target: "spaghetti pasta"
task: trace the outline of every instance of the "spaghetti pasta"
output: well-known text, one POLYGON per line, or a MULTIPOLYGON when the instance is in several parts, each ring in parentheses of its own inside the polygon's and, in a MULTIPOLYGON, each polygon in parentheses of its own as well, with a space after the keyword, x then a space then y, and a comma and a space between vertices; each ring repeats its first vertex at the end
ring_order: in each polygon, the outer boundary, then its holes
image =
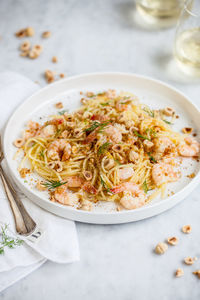
MULTIPOLYGON (((173 131, 162 110, 152 110, 145 105, 141 104, 135 95, 122 92, 118 94, 113 89, 98 94, 88 93, 81 99, 82 104, 81 108, 72 113, 57 114, 41 125, 35 122, 30 121, 24 135, 24 143, 22 147, 25 155, 20 164, 19 169, 23 168, 24 162, 28 159, 31 165, 31 171, 35 172, 48 182, 59 182, 58 187, 51 191, 52 200, 63 204, 72 205, 78 201, 84 207, 92 207, 85 204, 85 201, 95 202, 100 201, 110 201, 118 203, 129 209, 140 207, 149 201, 160 192, 164 193, 164 188, 167 182, 174 181, 165 174, 165 182, 160 184, 151 176, 154 165, 164 161, 174 167, 174 159, 179 155, 178 146, 185 144, 185 135, 173 131), (136 198, 138 202, 131 206, 126 204, 136 198), (72 200, 68 198, 71 194, 78 196, 72 200), (156 190, 153 194, 148 196, 149 190, 156 190), (141 195, 145 201, 141 200, 141 195)), ((174 120, 173 114, 170 120, 174 120)))

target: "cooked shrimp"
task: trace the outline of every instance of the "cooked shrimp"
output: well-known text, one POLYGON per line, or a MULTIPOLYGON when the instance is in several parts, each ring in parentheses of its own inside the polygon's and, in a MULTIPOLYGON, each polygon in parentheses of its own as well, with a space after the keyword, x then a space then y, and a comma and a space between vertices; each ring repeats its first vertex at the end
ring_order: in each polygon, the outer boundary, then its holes
POLYGON ((78 203, 78 198, 76 194, 69 191, 67 187, 67 185, 62 185, 55 190, 54 195, 54 199, 58 202, 62 204, 72 206, 78 203))
POLYGON ((121 169, 118 169, 118 176, 120 180, 125 180, 131 177, 132 175, 133 177, 134 172, 133 168, 129 167, 121 169))
POLYGON ((115 188, 110 189, 113 194, 116 194, 127 191, 131 192, 135 192, 135 191, 138 186, 139 189, 138 185, 132 182, 125 182, 119 185, 114 187, 115 188))
POLYGON ((91 194, 97 194, 97 189, 89 182, 88 182, 85 180, 77 176, 71 176, 73 177, 69 177, 68 176, 66 185, 70 188, 78 188, 78 187, 83 189, 85 191, 91 194))
POLYGON ((145 205, 145 201, 146 197, 145 193, 140 189, 136 189, 135 192, 129 193, 131 192, 127 192, 123 193, 125 194, 120 200, 120 204, 125 208, 129 210, 134 209, 141 207, 145 205))
POLYGON ((154 151, 158 153, 161 153, 162 154, 171 150, 174 148, 174 145, 172 141, 167 137, 158 137, 160 138, 155 138, 153 142, 154 142, 154 151))
POLYGON ((83 142, 85 144, 92 143, 97 137, 97 130, 92 131, 88 136, 87 136, 83 142))
POLYGON ((140 207, 144 205, 147 196, 139 186, 140 185, 135 184, 131 182, 126 182, 122 184, 111 189, 111 192, 114 194, 124 192, 124 194, 122 198, 120 199, 120 203, 124 208, 129 209, 135 209, 140 207))
POLYGON ((60 140, 56 140, 50 143, 47 150, 47 157, 53 160, 60 160, 65 161, 70 157, 71 153, 71 145, 68 143, 63 139, 58 139, 60 140))
POLYGON ((179 178, 178 174, 174 170, 173 166, 169 164, 162 162, 158 163, 157 163, 153 166, 152 173, 152 177, 157 187, 164 183, 177 181, 179 178))
POLYGON ((181 156, 190 157, 197 156, 199 153, 199 143, 193 138, 188 136, 188 137, 185 138, 183 143, 181 143, 178 147, 178 151, 181 156))
POLYGON ((119 129, 115 128, 117 127, 110 125, 109 126, 105 128, 104 133, 108 136, 110 140, 116 143, 118 143, 122 141, 122 134, 119 129))
POLYGON ((108 120, 109 119, 108 116, 104 115, 96 114, 92 116, 91 119, 92 120, 97 120, 101 122, 104 122, 108 120))
POLYGON ((48 137, 55 135, 56 131, 56 126, 54 125, 48 125, 44 127, 39 131, 38 135, 41 137, 47 138, 48 137))

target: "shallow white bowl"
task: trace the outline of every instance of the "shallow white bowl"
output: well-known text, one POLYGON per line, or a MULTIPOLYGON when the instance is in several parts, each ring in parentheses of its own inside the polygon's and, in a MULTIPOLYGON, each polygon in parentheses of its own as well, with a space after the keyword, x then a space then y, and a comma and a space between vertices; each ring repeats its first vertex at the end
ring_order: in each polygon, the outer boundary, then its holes
POLYGON ((157 198, 144 207, 135 210, 118 212, 109 207, 110 204, 100 205, 90 212, 83 211, 70 207, 49 201, 47 193, 38 192, 35 188, 30 188, 19 175, 17 170, 18 162, 12 159, 17 149, 13 146, 13 141, 20 136, 22 130, 28 120, 33 119, 38 120, 41 115, 48 115, 52 112, 53 104, 59 101, 63 101, 65 108, 72 110, 79 106, 79 91, 102 91, 110 88, 134 93, 140 98, 141 102, 145 103, 156 109, 162 108, 166 106, 170 106, 174 108, 180 117, 176 122, 173 128, 178 131, 185 126, 192 126, 198 133, 198 125, 200 117, 200 113, 185 95, 170 86, 159 81, 138 75, 121 73, 93 73, 68 78, 50 85, 42 89, 27 99, 14 113, 10 118, 5 129, 3 139, 3 145, 5 157, 12 176, 19 188, 35 203, 45 209, 60 216, 70 219, 83 222, 101 224, 108 224, 123 223, 140 220, 146 218, 156 215, 174 206, 188 196, 197 185, 200 177, 199 164, 187 158, 183 165, 187 168, 183 172, 183 176, 178 182, 170 184, 169 187, 174 194, 164 199, 157 198), (196 176, 191 180, 186 175, 195 171, 196 176))

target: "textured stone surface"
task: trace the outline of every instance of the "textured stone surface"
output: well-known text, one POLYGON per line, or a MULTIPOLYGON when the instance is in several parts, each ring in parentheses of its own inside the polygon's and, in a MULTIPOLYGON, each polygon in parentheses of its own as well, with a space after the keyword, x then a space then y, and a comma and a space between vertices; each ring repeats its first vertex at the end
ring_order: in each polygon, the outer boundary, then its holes
MULTIPOLYGON (((171 60, 175 28, 161 31, 154 31, 140 26, 135 23, 133 1, 118 0, 60 0, 36 1, 18 0, 5 0, 0 2, 0 46, 1 50, 0 61, 0 71, 9 70, 16 71, 30 78, 39 82, 42 86, 46 85, 42 75, 45 69, 50 69, 70 75, 88 72, 105 71, 112 71, 133 72, 150 76, 163 80, 173 85, 189 95, 192 100, 198 104, 200 89, 199 81, 187 78, 181 74, 171 60), (18 50, 21 40, 16 38, 14 34, 17 30, 27 26, 35 27, 36 35, 29 41, 44 45, 44 51, 38 60, 31 60, 20 57, 18 50), (41 39, 41 33, 47 30, 52 31, 52 37, 48 39, 41 39), (55 54, 60 62, 53 64, 50 60, 55 54)), ((59 265, 49 261, 38 270, 5 291, 0 295, 0 299, 24 300, 29 299, 85 299, 89 300, 116 299, 163 300, 174 299, 179 300, 200 299, 200 292, 198 279, 192 274, 193 270, 200 268, 199 260, 192 266, 183 266, 183 257, 191 256, 200 258, 199 246, 200 242, 199 219, 200 204, 199 197, 200 188, 197 188, 190 197, 173 209, 153 218, 139 222, 129 224, 110 226, 99 226, 77 223, 80 242, 81 261, 70 265, 59 265), (161 257, 152 252, 156 244, 163 241, 170 236, 177 236, 181 241, 177 247, 169 247, 168 251, 161 257), (190 224, 194 227, 191 235, 184 235, 181 231, 181 227, 186 224, 190 224), (184 276, 180 278, 174 278, 174 272, 179 267, 184 268, 184 276)))

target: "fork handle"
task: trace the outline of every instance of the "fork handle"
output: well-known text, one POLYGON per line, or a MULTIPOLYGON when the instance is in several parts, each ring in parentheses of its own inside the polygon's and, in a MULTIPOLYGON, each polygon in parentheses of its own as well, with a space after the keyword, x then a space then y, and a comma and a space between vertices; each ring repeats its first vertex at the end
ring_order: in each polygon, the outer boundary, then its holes
POLYGON ((16 228, 16 231, 20 234, 24 235, 28 235, 33 232, 36 227, 36 223, 34 221, 27 212, 23 204, 9 180, 4 171, 1 165, 0 166, 0 176, 2 180, 6 194, 8 199, 14 216, 16 228))

